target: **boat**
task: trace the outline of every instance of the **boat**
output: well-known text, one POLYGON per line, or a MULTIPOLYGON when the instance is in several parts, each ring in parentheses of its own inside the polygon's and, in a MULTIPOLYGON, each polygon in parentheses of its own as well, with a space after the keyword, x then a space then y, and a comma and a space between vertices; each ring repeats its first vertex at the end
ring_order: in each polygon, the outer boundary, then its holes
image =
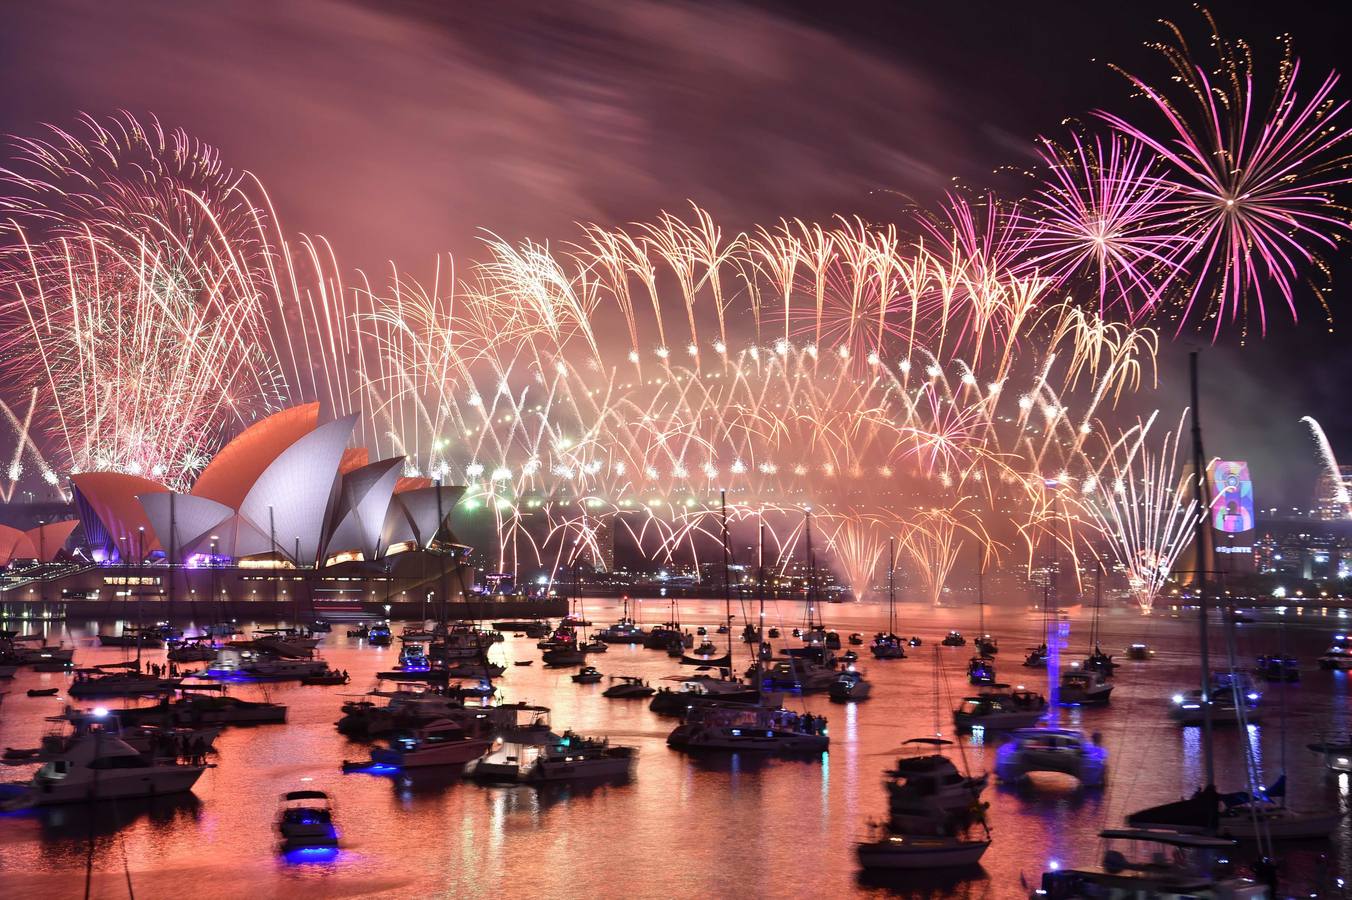
POLYGON ((640 676, 610 676, 613 684, 604 691, 602 695, 609 698, 628 699, 635 699, 644 698, 652 695, 657 692, 640 676))
POLYGON ((980 656, 974 656, 969 661, 967 668, 967 674, 969 682, 974 685, 991 685, 996 683, 996 674, 994 665, 987 658, 980 656))
POLYGON ((941 642, 943 646, 948 646, 952 647, 961 646, 965 646, 966 640, 957 630, 950 630, 947 635, 943 638, 941 642))
POLYGON ((1341 671, 1352 669, 1352 641, 1344 634, 1337 634, 1329 648, 1319 658, 1318 663, 1321 669, 1341 671))
POLYGON ((390 628, 387 623, 378 623, 369 627, 366 637, 368 644, 375 646, 388 646, 392 644, 393 640, 393 636, 390 628))
POLYGON ((863 643, 863 635, 857 632, 849 634, 848 641, 851 646, 861 646, 863 643))
POLYGON ((1104 784, 1107 768, 1107 751, 1096 743, 1086 739, 1082 732, 1070 729, 1046 727, 1014 730, 1009 741, 999 747, 996 759, 996 775, 1002 782, 1013 783, 1035 772, 1055 772, 1075 777, 1084 787, 1098 787, 1104 784))
POLYGON ((1298 810, 1274 801, 1273 797, 1285 797, 1284 775, 1259 798, 1244 792, 1224 794, 1211 787, 1196 790, 1189 798, 1137 811, 1127 817, 1127 824, 1134 828, 1165 829, 1179 834, 1218 835, 1243 840, 1300 840, 1325 838, 1341 823, 1343 813, 1333 808, 1312 811, 1298 810))
POLYGON ((308 658, 291 658, 276 655, 272 652, 228 645, 219 649, 214 661, 206 670, 205 675, 210 678, 233 681, 273 681, 300 680, 306 677, 322 675, 330 671, 328 663, 324 659, 308 658))
POLYGON ((791 655, 769 661, 769 666, 762 666, 758 660, 748 671, 749 676, 760 675, 762 691, 780 691, 792 693, 811 693, 827 691, 837 678, 838 671, 833 662, 825 662, 829 657, 791 655))
POLYGON ((355 638, 364 639, 368 637, 369 633, 369 628, 364 624, 359 624, 357 628, 349 628, 346 633, 348 638, 355 638))
POLYGON ((1282 655, 1262 655, 1257 658, 1257 674, 1268 682, 1299 682, 1301 677, 1298 662, 1295 658, 1282 655))
POLYGON ((893 768, 885 771, 890 820, 894 827, 903 830, 926 829, 932 827, 947 827, 949 817, 962 821, 970 820, 978 809, 976 805, 989 780, 988 774, 973 776, 962 774, 943 751, 955 745, 953 741, 938 737, 921 737, 908 740, 901 746, 911 754, 900 757, 893 768))
POLYGON ((587 666, 571 676, 573 682, 581 684, 588 684, 600 682, 604 676, 601 672, 594 667, 587 666))
POLYGON ((907 645, 911 647, 918 647, 922 646, 922 639, 918 636, 913 635, 912 637, 907 640, 907 645))
POLYGON ((212 639, 204 636, 171 643, 167 654, 167 659, 174 662, 196 662, 209 661, 215 659, 218 649, 212 644, 212 639))
POLYGON ((1079 668, 1077 664, 1072 664, 1072 668, 1062 673, 1058 689, 1059 704, 1067 706, 1096 706, 1108 704, 1114 687, 1101 670, 1079 668))
POLYGON ((756 704, 761 700, 761 694, 755 686, 726 676, 722 677, 705 674, 697 674, 693 676, 667 676, 665 680, 679 682, 677 689, 663 686, 653 695, 649 705, 651 711, 660 715, 682 715, 692 703, 723 703, 756 704))
POLYGON ((1099 833, 1104 841, 1129 841, 1132 845, 1145 844, 1151 848, 1149 853, 1134 861, 1114 846, 1104 850, 1101 866, 1056 868, 1043 874, 1040 885, 1030 896, 1034 900, 1069 900, 1086 897, 1194 898, 1198 900, 1272 900, 1267 888, 1250 879, 1231 874, 1230 858, 1237 845, 1234 840, 1206 835, 1193 835, 1143 829, 1110 829, 1099 833))
POLYGON ((52 687, 54 688, 36 689, 30 689, 26 692, 28 697, 37 697, 54 696, 59 692, 59 688, 52 687))
POLYGON ((446 719, 437 719, 408 733, 391 739, 387 748, 378 748, 372 751, 371 759, 374 764, 397 766, 401 769, 450 766, 461 767, 485 754, 494 744, 488 737, 472 737, 460 723, 446 719))
POLYGON ((1153 651, 1144 643, 1137 642, 1129 645, 1126 650, 1126 655, 1128 659, 1135 661, 1143 661, 1147 660, 1153 655, 1153 651))
POLYGON ((213 724, 240 725, 285 723, 287 713, 287 706, 269 702, 244 700, 226 695, 209 695, 185 691, 179 699, 171 701, 167 699, 154 706, 133 708, 119 711, 119 716, 124 722, 139 723, 157 723, 163 726, 194 727, 213 724))
POLYGON ((584 664, 585 656, 581 651, 571 647, 555 647, 543 653, 543 664, 548 667, 569 667, 584 664))
POLYGON ((647 633, 629 615, 629 601, 626 596, 623 600, 623 612, 621 618, 614 624, 596 633, 597 638, 605 643, 628 644, 643 644, 647 633))
POLYGON ((888 631, 876 633, 870 643, 869 648, 875 659, 902 659, 906 657, 905 642, 896 632, 894 577, 895 569, 895 539, 889 539, 888 600, 888 631))
POLYGON ((107 673, 97 669, 82 669, 76 671, 74 680, 66 690, 72 698, 87 698, 151 695, 174 691, 183 681, 179 678, 163 678, 135 671, 107 673))
POLYGON ((684 751, 750 751, 774 753, 819 753, 828 750, 829 738, 825 718, 807 714, 799 715, 783 708, 763 705, 719 704, 715 705, 695 704, 687 708, 682 722, 668 735, 668 745, 684 751))
POLYGON ((399 662, 397 668, 401 671, 411 672, 418 671, 428 671, 431 667, 431 662, 427 655, 424 647, 421 643, 413 642, 403 643, 400 651, 399 662))
POLYGON ((338 846, 339 838, 334 819, 332 803, 326 793, 318 790, 298 790, 281 795, 276 827, 281 837, 284 851, 306 848, 332 848, 338 846))
POLYGON ((990 844, 990 839, 970 840, 954 836, 900 834, 887 833, 879 839, 856 843, 856 855, 861 867, 867 870, 904 870, 956 868, 976 865, 990 844))
POLYGON ((647 649, 665 649, 672 640, 681 641, 683 637, 680 624, 674 620, 653 627, 644 635, 643 646, 647 649))
POLYGON ((966 733, 979 726, 987 732, 1013 730, 1035 726, 1047 712, 1047 701, 1039 694, 1026 690, 1002 690, 1008 686, 994 685, 995 690, 964 698, 954 713, 955 726, 959 732, 966 733))
POLYGON ((769 628, 767 633, 769 638, 773 639, 777 639, 781 637, 781 633, 779 628, 773 626, 769 628))
POLYGON ((1210 706, 1210 718, 1213 726, 1233 726, 1256 723, 1262 719, 1261 695, 1246 672, 1215 671, 1211 676, 1208 702, 1204 705, 1201 690, 1191 690, 1173 695, 1171 699, 1170 716, 1179 725, 1201 725, 1208 716, 1203 706, 1210 706))
POLYGON ((620 779, 629 775, 638 754, 637 748, 610 744, 608 739, 599 739, 578 735, 570 730, 545 742, 519 745, 505 743, 472 766, 472 776, 484 780, 539 784, 592 779, 620 779))
POLYGON ((879 632, 874 637, 869 646, 870 651, 876 659, 902 659, 906 657, 904 640, 895 634, 879 632))
POLYGON ((337 671, 330 668, 321 673, 301 677, 300 683, 307 686, 330 685, 342 685, 350 682, 350 676, 344 671, 337 671))
POLYGON ((513 666, 523 667, 533 665, 534 660, 517 660, 513 662, 513 666))
POLYGON ((19 809, 27 807, 151 797, 188 792, 208 766, 154 758, 139 752, 118 737, 118 716, 106 714, 91 716, 76 726, 77 730, 60 753, 43 764, 30 781, 0 785, 0 809, 19 809))
POLYGON ((861 673, 852 669, 848 669, 840 673, 828 689, 830 699, 839 702, 851 702, 867 699, 871 690, 871 684, 865 679, 861 673))
POLYGON ((1028 648, 1028 652, 1022 665, 1027 668, 1036 668, 1043 669, 1047 668, 1048 662, 1048 646, 1044 643, 1032 648, 1028 648))
POLYGON ((605 642, 597 640, 585 640, 578 643, 577 650, 585 654, 592 653, 602 653, 607 652, 609 646, 605 642))
POLYGON ((103 634, 98 635, 100 645, 107 647, 141 647, 147 649, 155 649, 164 646, 164 635, 157 627, 151 626, 141 629, 126 624, 119 635, 103 634))
POLYGON ((981 657, 990 658, 998 654, 998 641, 988 634, 980 636, 974 640, 974 648, 981 657))

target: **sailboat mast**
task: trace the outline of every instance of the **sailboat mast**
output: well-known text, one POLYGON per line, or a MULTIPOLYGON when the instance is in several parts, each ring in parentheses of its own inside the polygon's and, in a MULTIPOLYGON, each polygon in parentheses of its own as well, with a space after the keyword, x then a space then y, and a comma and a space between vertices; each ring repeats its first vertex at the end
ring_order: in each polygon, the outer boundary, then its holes
POLYGON ((888 595, 889 605, 889 617, 888 632, 889 636, 895 635, 894 583, 895 561, 895 537, 889 537, 888 595))
POLYGON ((727 655, 731 666, 732 640, 730 593, 730 554, 726 500, 726 490, 720 490, 721 526, 721 533, 723 557, 723 581, 725 608, 724 621, 727 637, 727 655))
POLYGON ((813 628, 813 607, 815 602, 816 584, 815 558, 812 551, 812 541, 810 508, 805 513, 805 550, 809 571, 809 581, 807 587, 808 620, 807 624, 809 633, 813 628))
POLYGON ((978 547, 979 559, 977 575, 978 610, 979 618, 977 640, 983 639, 985 633, 984 618, 984 591, 983 576, 985 560, 984 547, 978 547))
POLYGON ((1205 470, 1199 411, 1198 352, 1193 351, 1189 353, 1194 488, 1197 508, 1194 526, 1194 543, 1196 555, 1195 581, 1199 612, 1199 655, 1203 725, 1203 751, 1207 786, 1215 785, 1213 741, 1213 728, 1210 691, 1208 624, 1209 613, 1207 595, 1206 548, 1207 514, 1208 506, 1204 492, 1205 470))

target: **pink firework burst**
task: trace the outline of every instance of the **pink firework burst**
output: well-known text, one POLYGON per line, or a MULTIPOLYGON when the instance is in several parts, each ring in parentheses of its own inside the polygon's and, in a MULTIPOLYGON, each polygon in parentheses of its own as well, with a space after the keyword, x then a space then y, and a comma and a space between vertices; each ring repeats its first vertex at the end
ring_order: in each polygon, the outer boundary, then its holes
POLYGON ((1168 178, 1175 182, 1178 228, 1190 243, 1175 260, 1190 273, 1191 284, 1183 293, 1180 329, 1200 300, 1206 303, 1217 335, 1224 321, 1247 321, 1251 306, 1264 332, 1268 323, 1264 292, 1274 287, 1296 318, 1296 284, 1319 264, 1316 249, 1335 246, 1335 239, 1350 230, 1346 211, 1335 204, 1332 191, 1348 184, 1348 155, 1340 149, 1351 132, 1336 121, 1347 104, 1332 97, 1339 77, 1331 72, 1308 97, 1296 91, 1300 67, 1287 44, 1266 109, 1261 88, 1256 88, 1252 56, 1246 43, 1226 41, 1215 34, 1215 21, 1207 14, 1220 64, 1210 73, 1192 59, 1180 29, 1170 24, 1177 43, 1152 45, 1167 58, 1182 89, 1181 103, 1132 74, 1122 72, 1168 122, 1167 137, 1162 138, 1116 114, 1101 111, 1096 114, 1121 133, 1142 142, 1163 160, 1168 178))

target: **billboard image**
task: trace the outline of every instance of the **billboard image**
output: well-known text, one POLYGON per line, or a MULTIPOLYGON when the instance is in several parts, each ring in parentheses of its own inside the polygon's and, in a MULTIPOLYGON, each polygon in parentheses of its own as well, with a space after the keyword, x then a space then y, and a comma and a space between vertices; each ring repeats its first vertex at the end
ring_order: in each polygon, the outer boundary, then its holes
POLYGON ((1238 534, 1254 529, 1254 511, 1253 488, 1246 462, 1217 460, 1212 463, 1210 477, 1212 488, 1211 516, 1213 528, 1217 531, 1228 534, 1238 534))

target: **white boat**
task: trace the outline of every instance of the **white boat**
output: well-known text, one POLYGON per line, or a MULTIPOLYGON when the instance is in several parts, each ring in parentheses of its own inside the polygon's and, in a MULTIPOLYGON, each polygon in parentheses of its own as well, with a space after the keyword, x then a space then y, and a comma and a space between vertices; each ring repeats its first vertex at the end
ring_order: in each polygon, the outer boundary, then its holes
POLYGON ((856 843, 856 852, 859 863, 865 870, 909 870, 953 868, 976 865, 990 844, 991 840, 967 840, 959 837, 903 834, 889 834, 878 840, 856 843))
POLYGON ((1352 669, 1352 642, 1347 635, 1337 634, 1328 650, 1319 658, 1318 663, 1321 669, 1344 671, 1352 669))
POLYGON ((841 702, 860 701, 868 698, 871 691, 871 684, 856 670, 841 671, 828 689, 829 696, 833 700, 841 702))
POLYGON ((1089 706, 1105 705, 1109 702, 1114 685, 1099 669, 1083 669, 1074 664, 1072 668, 1062 673, 1058 690, 1060 705, 1089 706))
POLYGON ((277 826, 285 850, 320 847, 337 847, 339 840, 334 821, 332 802, 324 792, 315 790, 301 790, 283 794, 280 801, 277 826))
POLYGON ((620 778, 628 776, 638 753, 635 748, 610 745, 609 740, 586 738, 567 730, 563 735, 537 735, 527 741, 505 739, 497 742, 488 754, 470 765, 467 773, 476 779, 496 782, 543 783, 590 779, 620 778))
POLYGON ((1100 867, 1054 869, 1044 874, 1040 886, 1030 896, 1031 900, 1056 900, 1081 897, 1128 898, 1142 897, 1174 900, 1272 900, 1267 888, 1247 878, 1228 874, 1229 859, 1237 844, 1231 839, 1148 830, 1117 829, 1101 832, 1100 837, 1108 841, 1123 840, 1151 846, 1149 856, 1133 860, 1115 847, 1105 850, 1100 867))
POLYGON ((996 761, 996 775, 1002 782, 1013 783, 1034 772, 1056 772, 1076 778, 1085 787, 1098 787, 1104 783, 1107 767, 1107 750, 1088 739, 1079 731, 1057 728, 1031 728, 1013 731, 1012 740, 999 748, 996 761))
POLYGON ((252 649, 227 646, 218 651, 215 660, 207 670, 207 676, 224 679, 270 681, 295 680, 325 673, 328 669, 328 664, 325 660, 313 658, 294 658, 280 657, 268 652, 259 652, 252 649))
POLYGON ((683 721, 668 736, 668 744, 681 750, 715 750, 793 753, 816 753, 826 751, 830 745, 825 719, 808 714, 800 715, 779 707, 728 704, 724 705, 693 705, 687 709, 683 721))
POLYGON ((870 651, 876 659, 902 659, 906 658, 905 648, 906 640, 893 633, 876 633, 870 644, 870 651))
POLYGON ((393 738, 388 747, 375 749, 371 754, 372 762, 404 768, 439 767, 450 766, 461 767, 484 755, 493 745, 492 739, 471 736, 461 724, 447 719, 438 719, 410 733, 393 738))
POLYGON ((0 808, 13 809, 28 807, 157 796, 189 791, 207 767, 159 759, 140 753, 117 736, 116 717, 100 717, 106 723, 98 725, 90 724, 70 739, 63 751, 47 762, 38 770, 30 782, 6 785, 6 790, 0 794, 0 808))
POLYGON ((1009 691, 992 691, 964 698, 954 714, 954 722, 958 731, 965 733, 979 726, 988 732, 1032 727, 1042 719, 1047 710, 1047 702, 1041 695, 1025 690, 1009 691))

